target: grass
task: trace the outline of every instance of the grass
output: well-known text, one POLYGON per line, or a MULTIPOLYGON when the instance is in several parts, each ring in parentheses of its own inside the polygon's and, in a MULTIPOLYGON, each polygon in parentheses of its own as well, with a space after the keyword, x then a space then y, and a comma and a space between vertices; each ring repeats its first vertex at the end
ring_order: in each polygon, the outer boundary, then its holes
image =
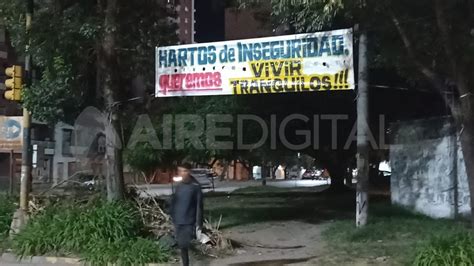
POLYGON ((235 226, 270 221, 302 220, 312 223, 318 223, 322 221, 334 219, 337 217, 347 217, 353 207, 352 201, 353 195, 352 193, 342 195, 339 200, 334 200, 324 194, 320 193, 315 188, 293 189, 288 189, 266 186, 250 187, 237 190, 229 194, 216 194, 205 198, 205 207, 206 215, 217 221, 222 214, 222 219, 221 228, 227 228, 235 226))
POLYGON ((355 228, 354 220, 345 220, 332 223, 323 234, 324 238, 328 243, 331 250, 336 250, 338 255, 332 255, 330 259, 335 263, 342 263, 351 261, 355 258, 365 258, 371 261, 376 261, 385 257, 387 265, 411 265, 414 261, 418 253, 425 247, 431 246, 433 238, 436 237, 443 239, 462 234, 466 235, 469 232, 464 222, 455 222, 451 220, 439 219, 434 219, 418 214, 412 213, 402 208, 385 204, 374 205, 370 210, 370 219, 368 224, 363 228, 359 229, 355 228))
POLYGON ((453 234, 446 236, 436 237, 431 240, 428 244, 423 246, 418 252, 413 264, 417 266, 440 265, 464 265, 466 266, 474 264, 474 238, 473 234, 459 233, 457 234, 453 234))
POLYGON ((222 216, 221 228, 229 228, 236 226, 264 222, 298 220, 315 224, 321 224, 327 228, 323 232, 323 240, 327 246, 326 253, 319 257, 315 263, 319 265, 413 265, 415 260, 425 262, 430 258, 435 257, 441 260, 448 257, 455 258, 453 263, 428 264, 419 263, 415 265, 474 265, 470 263, 464 264, 457 263, 456 259, 462 257, 463 261, 469 260, 474 250, 471 246, 474 240, 469 233, 468 224, 464 221, 456 222, 452 220, 440 219, 433 219, 390 204, 390 200, 384 196, 372 197, 368 225, 360 230, 355 227, 355 194, 350 192, 342 194, 319 193, 310 189, 299 190, 272 188, 267 186, 241 189, 229 194, 222 194, 206 197, 205 207, 207 216, 211 217, 213 221, 217 220, 222 216), (464 238, 459 236, 469 236, 464 238))
POLYGON ((12 220, 13 213, 15 209, 15 207, 13 199, 3 194, 0 194, 0 252, 1 254, 6 247, 7 249, 7 242, 8 234, 12 220))

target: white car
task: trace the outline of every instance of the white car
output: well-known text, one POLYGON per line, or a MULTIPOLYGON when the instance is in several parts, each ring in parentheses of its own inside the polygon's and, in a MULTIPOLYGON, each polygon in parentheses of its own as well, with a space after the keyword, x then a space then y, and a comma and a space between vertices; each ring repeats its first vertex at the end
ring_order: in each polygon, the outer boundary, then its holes
POLYGON ((285 176, 289 179, 297 179, 299 177, 300 173, 300 169, 298 167, 295 166, 291 167, 287 172, 287 176, 285 176))
POLYGON ((380 162, 378 168, 379 171, 382 172, 383 176, 390 176, 391 174, 391 169, 390 162, 385 160, 380 162))

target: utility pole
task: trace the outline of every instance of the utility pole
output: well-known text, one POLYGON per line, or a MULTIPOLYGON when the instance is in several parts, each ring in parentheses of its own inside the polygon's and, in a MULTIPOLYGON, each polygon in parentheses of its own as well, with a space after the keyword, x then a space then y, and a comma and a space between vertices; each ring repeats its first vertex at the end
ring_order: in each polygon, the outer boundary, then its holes
MULTIPOLYGON (((31 120, 29 112, 26 108, 23 108, 23 138, 22 157, 21 176, 20 199, 20 208, 25 214, 28 209, 28 198, 31 185, 30 174, 31 176, 31 145, 30 130, 31 120)), ((30 85, 32 80, 31 65, 30 42, 28 39, 25 51, 25 69, 26 85, 30 85)), ((27 0, 26 21, 26 30, 28 36, 31 29, 33 10, 34 3, 33 0, 27 0)))
POLYGON ((369 203, 368 194, 369 156, 369 144, 368 140, 369 126, 369 110, 368 79, 367 56, 367 38, 366 31, 359 29, 356 27, 359 33, 359 48, 358 71, 357 114, 357 168, 356 205, 356 227, 362 227, 366 225, 368 216, 368 207, 369 203))

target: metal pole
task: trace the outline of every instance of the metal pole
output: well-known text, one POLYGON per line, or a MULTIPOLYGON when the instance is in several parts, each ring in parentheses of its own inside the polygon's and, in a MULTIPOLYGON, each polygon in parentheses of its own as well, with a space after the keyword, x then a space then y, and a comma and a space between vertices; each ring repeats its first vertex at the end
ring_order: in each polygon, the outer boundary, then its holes
POLYGON ((14 152, 12 149, 10 152, 10 168, 9 185, 9 194, 12 195, 13 195, 14 191, 14 183, 15 167, 15 163, 14 152))
MULTIPOLYGON (((29 111, 25 108, 23 108, 23 136, 22 157, 21 176, 20 183, 21 181, 20 194, 20 209, 24 211, 28 211, 28 199, 30 187, 31 163, 31 151, 30 126, 31 124, 29 111)), ((26 46, 25 67, 26 85, 31 84, 31 55, 29 49, 30 43, 28 42, 26 46)), ((33 12, 33 0, 27 0, 26 23, 26 30, 28 35, 31 29, 31 25, 33 12)))
POLYGON ((358 228, 366 225, 368 216, 368 186, 369 164, 369 145, 368 141, 369 121, 369 101, 368 88, 367 47, 367 37, 365 31, 360 31, 359 38, 358 90, 357 103, 357 166, 358 172, 357 176, 356 199, 357 204, 356 211, 356 224, 358 228))

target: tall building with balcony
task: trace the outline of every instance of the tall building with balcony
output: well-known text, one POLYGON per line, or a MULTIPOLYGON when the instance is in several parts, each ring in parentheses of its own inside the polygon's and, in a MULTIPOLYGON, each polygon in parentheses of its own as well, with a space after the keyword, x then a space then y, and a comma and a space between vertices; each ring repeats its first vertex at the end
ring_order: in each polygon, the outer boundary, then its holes
POLYGON ((174 21, 178 24, 177 34, 181 45, 182 44, 190 44, 195 42, 194 38, 195 36, 195 0, 168 0, 168 4, 174 7, 176 13, 176 17, 174 21))

